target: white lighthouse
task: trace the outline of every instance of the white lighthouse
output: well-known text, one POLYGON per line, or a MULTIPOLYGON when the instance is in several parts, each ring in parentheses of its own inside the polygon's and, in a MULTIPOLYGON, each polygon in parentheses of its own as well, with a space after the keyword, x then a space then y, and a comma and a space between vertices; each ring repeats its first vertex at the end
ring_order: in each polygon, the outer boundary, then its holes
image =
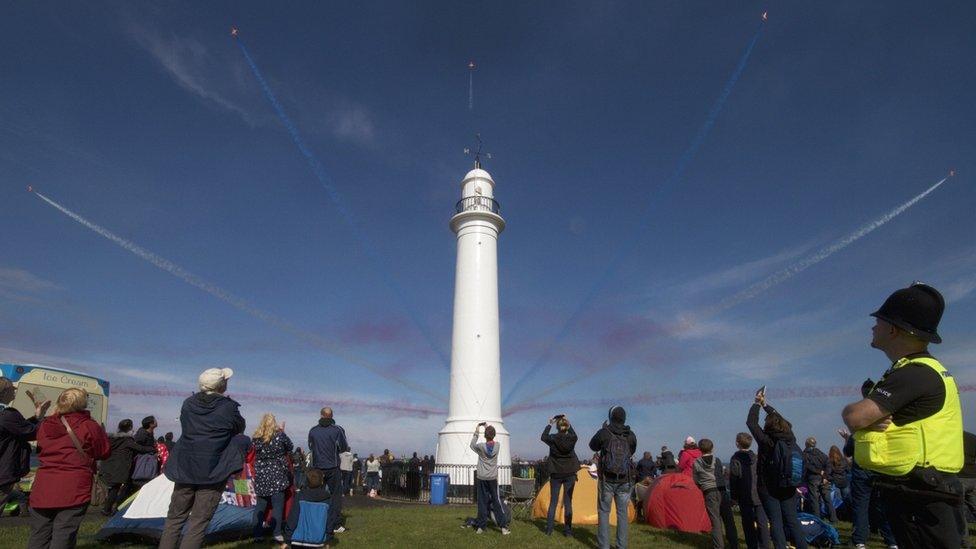
POLYGON ((500 484, 510 484, 511 474, 510 438, 501 418, 499 330, 497 268, 497 240, 506 225, 494 196, 494 181, 476 159, 475 168, 468 172, 461 183, 461 198, 456 207, 456 214, 450 219, 450 227, 457 237, 457 254, 452 337, 450 398, 448 416, 439 434, 436 456, 437 471, 450 474, 452 485, 473 484, 472 466, 477 463, 477 456, 468 446, 478 422, 487 422, 496 428, 496 439, 501 445, 498 459, 500 484))

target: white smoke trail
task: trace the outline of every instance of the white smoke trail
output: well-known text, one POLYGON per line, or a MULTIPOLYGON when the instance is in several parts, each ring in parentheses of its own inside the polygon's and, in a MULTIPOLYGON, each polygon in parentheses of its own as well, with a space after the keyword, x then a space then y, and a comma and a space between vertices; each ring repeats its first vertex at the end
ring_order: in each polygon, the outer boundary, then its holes
MULTIPOLYGON (((834 242, 811 255, 724 299, 717 304, 694 315, 683 321, 679 331, 683 331, 708 318, 753 298, 827 258, 879 228, 930 194, 945 182, 948 178, 944 178, 929 188, 885 214, 861 227, 852 233, 834 242)), ((510 406, 507 410, 519 409, 538 401, 541 397, 549 395, 560 389, 579 383, 597 373, 615 367, 625 359, 620 359, 603 363, 590 367, 573 377, 534 393, 531 397, 510 406)), ((660 341, 658 338, 649 338, 646 342, 627 353, 627 357, 634 356, 647 350, 660 341)))
POLYGON ((75 213, 37 191, 32 191, 41 199, 75 221, 142 259, 195 287, 204 291, 236 308, 277 328, 292 334, 329 353, 337 356, 350 363, 364 368, 391 381, 402 385, 410 389, 430 396, 440 401, 444 401, 443 397, 423 387, 399 378, 368 362, 340 348, 335 344, 326 340, 315 334, 302 329, 273 314, 258 308, 245 300, 199 277, 168 260, 143 248, 128 240, 123 238, 75 213))
POLYGON ((944 183, 948 178, 944 178, 916 196, 875 220, 861 227, 852 233, 834 242, 811 255, 779 271, 723 300, 698 316, 709 316, 724 311, 752 298, 789 279, 810 267, 826 259, 879 228, 924 198, 944 183))

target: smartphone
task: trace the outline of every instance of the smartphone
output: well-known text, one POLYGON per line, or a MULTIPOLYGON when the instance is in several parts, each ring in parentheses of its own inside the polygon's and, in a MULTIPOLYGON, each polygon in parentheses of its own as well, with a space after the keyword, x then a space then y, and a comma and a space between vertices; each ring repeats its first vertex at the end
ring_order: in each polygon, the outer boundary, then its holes
POLYGON ((560 414, 556 415, 552 418, 558 420, 563 418, 566 416, 563 414, 560 414))
POLYGON ((766 387, 766 385, 764 385, 757 391, 757 395, 761 395, 761 396, 765 397, 766 387))
POLYGON ((477 425, 479 426, 486 426, 487 424, 487 422, 482 422, 477 425))

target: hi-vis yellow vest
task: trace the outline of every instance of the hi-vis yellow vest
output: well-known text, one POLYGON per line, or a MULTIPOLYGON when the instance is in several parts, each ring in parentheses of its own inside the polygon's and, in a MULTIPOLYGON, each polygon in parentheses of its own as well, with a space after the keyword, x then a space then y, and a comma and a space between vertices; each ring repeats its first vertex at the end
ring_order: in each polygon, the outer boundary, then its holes
POLYGON ((892 366, 891 372, 910 364, 922 364, 936 370, 945 385, 945 400, 941 410, 927 418, 900 426, 892 424, 883 432, 860 430, 855 433, 855 461, 862 468, 886 475, 898 477, 906 475, 916 466, 929 467, 948 473, 956 473, 962 468, 964 461, 962 415, 958 388, 952 376, 936 359, 929 357, 901 358, 892 366))

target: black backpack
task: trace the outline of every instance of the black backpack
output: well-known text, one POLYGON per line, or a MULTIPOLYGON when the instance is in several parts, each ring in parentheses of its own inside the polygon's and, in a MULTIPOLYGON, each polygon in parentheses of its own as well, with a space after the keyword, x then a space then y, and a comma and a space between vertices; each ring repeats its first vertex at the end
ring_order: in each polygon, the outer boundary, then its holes
POLYGON ((632 463, 631 459, 632 455, 630 448, 628 437, 616 434, 607 429, 610 439, 601 456, 601 467, 604 472, 614 475, 618 478, 628 476, 631 474, 632 463))
POLYGON ((661 457, 662 461, 661 467, 668 470, 677 468, 674 456, 672 452, 668 451, 668 452, 663 453, 661 457))
POLYGON ((775 486, 782 488, 796 488, 802 483, 804 466, 802 453, 796 444, 785 440, 776 440, 771 457, 769 475, 775 486))

